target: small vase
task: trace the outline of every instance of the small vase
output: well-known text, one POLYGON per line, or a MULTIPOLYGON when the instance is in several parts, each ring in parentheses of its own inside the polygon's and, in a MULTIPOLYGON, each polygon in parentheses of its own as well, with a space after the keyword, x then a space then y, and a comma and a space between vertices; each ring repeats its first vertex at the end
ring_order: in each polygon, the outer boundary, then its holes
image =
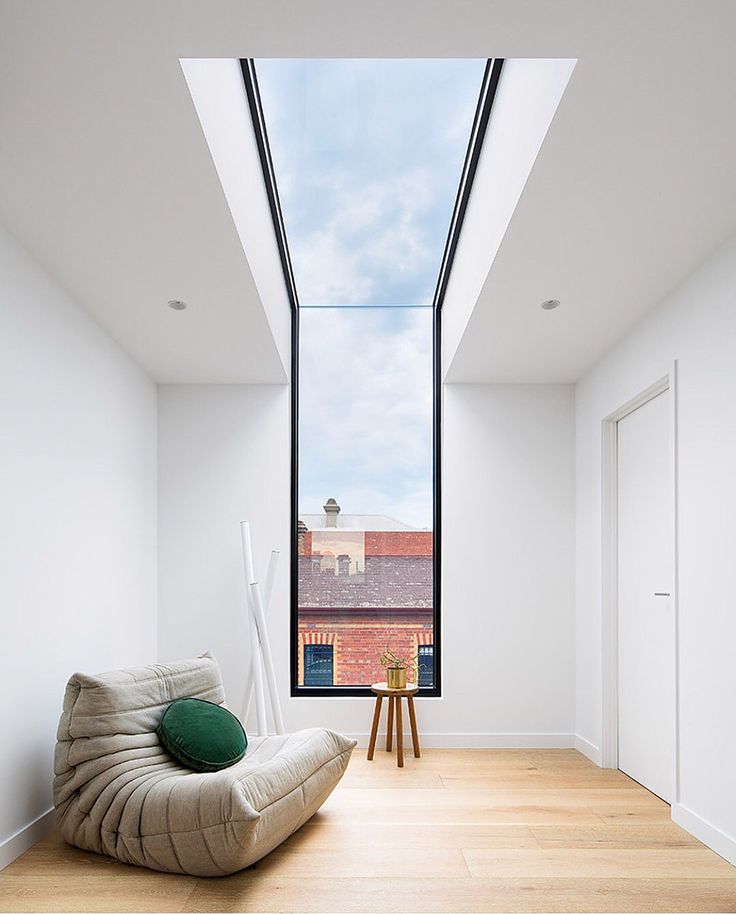
POLYGON ((393 689, 405 689, 407 685, 407 669, 404 667, 389 667, 386 669, 387 679, 387 687, 393 689))

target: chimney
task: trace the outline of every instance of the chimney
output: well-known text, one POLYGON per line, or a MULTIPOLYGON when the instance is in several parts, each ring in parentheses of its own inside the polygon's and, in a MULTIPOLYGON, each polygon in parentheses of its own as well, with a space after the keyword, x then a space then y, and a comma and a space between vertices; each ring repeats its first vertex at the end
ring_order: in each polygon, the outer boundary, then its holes
POLYGON ((340 507, 337 503, 334 498, 328 498, 323 508, 325 512, 326 516, 325 526, 328 528, 337 528, 337 516, 340 512, 340 507))
POLYGON ((306 534, 308 533, 308 529, 302 520, 300 519, 297 525, 297 533, 298 555, 303 555, 307 554, 306 541, 306 534))
POLYGON ((337 556, 337 573, 340 575, 349 575, 350 571, 350 566, 351 560, 349 554, 341 554, 337 556))

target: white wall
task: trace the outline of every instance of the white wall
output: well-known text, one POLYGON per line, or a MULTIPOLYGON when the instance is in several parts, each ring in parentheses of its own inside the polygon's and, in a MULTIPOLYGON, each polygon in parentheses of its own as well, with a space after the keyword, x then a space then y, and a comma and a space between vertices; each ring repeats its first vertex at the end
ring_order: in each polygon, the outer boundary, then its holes
POLYGON ((571 734, 573 725, 574 665, 574 430, 573 391, 571 386, 475 385, 446 385, 444 405, 443 535, 444 575, 443 619, 446 708, 440 729, 506 733, 571 734), (471 715, 456 704, 470 698, 471 715))
MULTIPOLYGON (((280 548, 282 553, 270 617, 275 662, 282 671, 288 670, 289 464, 289 391, 286 385, 176 385, 159 387, 159 657, 163 662, 212 650, 221 664, 229 706, 240 714, 249 661, 249 643, 244 604, 244 582, 239 521, 248 520, 251 524, 256 572, 264 575, 271 549, 280 548)), ((282 675, 282 701, 288 695, 288 675, 282 675)))
MULTIPOLYGON (((444 548, 444 698, 422 700, 418 714, 426 745, 571 745, 573 727, 573 396, 571 387, 501 387, 462 385, 445 389, 444 548)), ((285 386, 197 387, 161 387, 159 398, 159 650, 162 661, 212 649, 220 660, 231 707, 240 710, 248 666, 248 638, 244 623, 242 571, 238 521, 252 521, 257 564, 263 574, 271 547, 282 548, 282 561, 269 621, 287 729, 323 725, 366 738, 372 707, 364 698, 289 698, 288 649, 289 449, 288 390, 285 386)))
POLYGON ((736 791, 734 787, 736 668, 734 653, 736 642, 736 526, 733 520, 736 502, 736 240, 732 238, 586 376, 578 383, 576 395, 577 537, 577 629, 576 718, 578 732, 598 748, 601 744, 601 419, 666 373, 675 358, 678 366, 679 655, 680 795, 673 814, 688 828, 736 863, 736 791))
POLYGON ((26 836, 12 837, 50 809, 53 749, 66 679, 77 670, 92 672, 150 661, 155 658, 156 494, 156 396, 154 384, 21 248, 0 227, 0 571, 0 663, 4 684, 0 692, 0 714, 4 735, 0 757, 0 867, 23 849, 26 836))

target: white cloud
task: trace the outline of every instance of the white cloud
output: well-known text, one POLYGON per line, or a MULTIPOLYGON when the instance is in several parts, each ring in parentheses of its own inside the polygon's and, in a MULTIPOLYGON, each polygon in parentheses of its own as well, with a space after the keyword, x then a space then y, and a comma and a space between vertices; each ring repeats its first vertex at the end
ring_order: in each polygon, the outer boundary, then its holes
POLYGON ((417 526, 431 526, 432 492, 432 312, 428 309, 355 309, 303 309, 301 320, 300 381, 300 467, 301 511, 318 512, 327 497, 336 497, 346 513, 386 513, 417 526))
POLYGON ((432 290, 427 278, 436 275, 438 264, 433 263, 437 254, 428 230, 431 214, 436 202, 430 174, 425 169, 416 169, 410 173, 372 181, 359 188, 350 187, 349 181, 332 181, 320 188, 330 202, 326 209, 331 213, 310 230, 305 229, 292 246, 294 268, 298 281, 300 302, 310 304, 427 303, 432 290))

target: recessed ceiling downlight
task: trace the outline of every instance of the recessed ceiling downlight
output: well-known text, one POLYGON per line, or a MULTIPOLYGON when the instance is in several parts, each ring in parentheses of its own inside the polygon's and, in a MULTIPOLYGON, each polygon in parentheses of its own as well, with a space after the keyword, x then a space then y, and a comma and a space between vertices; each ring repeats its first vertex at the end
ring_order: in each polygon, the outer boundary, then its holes
POLYGON ((176 311, 181 311, 186 310, 187 306, 186 302, 179 300, 169 300, 167 303, 169 308, 176 311))
POLYGON ((560 301, 556 299, 550 299, 542 302, 541 307, 544 310, 554 310, 560 305, 560 301))

